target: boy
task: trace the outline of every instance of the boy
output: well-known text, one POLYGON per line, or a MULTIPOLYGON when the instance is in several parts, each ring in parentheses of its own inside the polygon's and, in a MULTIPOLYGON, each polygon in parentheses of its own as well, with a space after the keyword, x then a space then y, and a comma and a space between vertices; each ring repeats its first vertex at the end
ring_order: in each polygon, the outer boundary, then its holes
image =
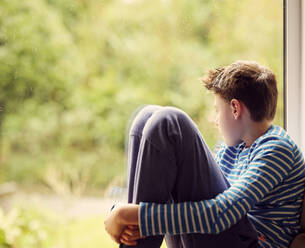
POLYGON ((141 237, 169 234, 166 241, 169 247, 238 247, 288 247, 294 236, 298 233, 300 226, 299 222, 305 187, 305 164, 301 151, 282 128, 271 124, 275 114, 278 93, 274 74, 268 69, 253 62, 239 61, 216 70, 211 70, 202 81, 207 89, 215 93, 216 122, 224 138, 225 142, 218 151, 215 161, 205 144, 197 128, 182 111, 167 107, 154 107, 155 109, 146 110, 135 119, 131 132, 130 174, 132 179, 132 204, 116 207, 105 221, 106 230, 119 243, 141 247, 160 247, 161 237, 151 237, 135 241, 141 237), (255 231, 247 221, 247 217, 255 228, 255 231), (132 137, 137 140, 136 145, 132 143, 132 137))

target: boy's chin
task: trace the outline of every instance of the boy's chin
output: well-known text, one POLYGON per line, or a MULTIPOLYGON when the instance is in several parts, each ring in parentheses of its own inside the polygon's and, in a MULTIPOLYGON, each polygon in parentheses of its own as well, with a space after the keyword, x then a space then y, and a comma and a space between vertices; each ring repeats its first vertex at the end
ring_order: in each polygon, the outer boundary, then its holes
POLYGON ((243 142, 242 140, 229 140, 225 139, 225 142, 227 146, 236 146, 243 142))

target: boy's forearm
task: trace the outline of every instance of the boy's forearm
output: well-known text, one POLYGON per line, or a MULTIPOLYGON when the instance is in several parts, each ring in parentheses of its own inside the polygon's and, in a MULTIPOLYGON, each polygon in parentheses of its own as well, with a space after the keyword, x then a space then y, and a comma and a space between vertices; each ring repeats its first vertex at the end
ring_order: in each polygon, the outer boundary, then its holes
POLYGON ((139 225, 138 218, 139 205, 133 204, 125 204, 127 205, 123 205, 119 206, 118 213, 121 223, 122 223, 125 225, 139 225))

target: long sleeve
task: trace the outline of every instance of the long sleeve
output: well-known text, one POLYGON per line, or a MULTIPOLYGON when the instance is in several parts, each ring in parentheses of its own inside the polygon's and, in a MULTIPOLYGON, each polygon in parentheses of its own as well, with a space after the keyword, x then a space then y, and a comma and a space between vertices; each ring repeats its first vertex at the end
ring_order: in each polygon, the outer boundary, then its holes
POLYGON ((285 141, 279 139, 262 142, 260 146, 254 149, 253 154, 247 168, 241 173, 236 181, 229 189, 218 195, 213 199, 194 202, 189 202, 166 204, 144 203, 140 203, 139 217, 140 219, 140 233, 144 236, 167 234, 204 233, 215 234, 219 233, 229 228, 236 223, 252 209, 254 205, 261 201, 279 185, 280 185, 289 174, 294 164, 294 158, 293 147, 285 141))

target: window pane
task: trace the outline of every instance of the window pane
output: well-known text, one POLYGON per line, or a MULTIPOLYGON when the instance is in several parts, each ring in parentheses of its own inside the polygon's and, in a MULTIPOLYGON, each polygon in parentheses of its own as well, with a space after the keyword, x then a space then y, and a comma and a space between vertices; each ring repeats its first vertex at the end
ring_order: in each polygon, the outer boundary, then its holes
POLYGON ((122 189, 126 184, 125 148, 126 128, 134 110, 145 104, 173 105, 186 111, 198 125, 209 146, 213 148, 221 137, 214 125, 213 98, 204 88, 198 79, 209 69, 229 64, 237 60, 254 60, 271 68, 277 76, 280 94, 275 124, 283 125, 283 2, 278 0, 234 0, 103 0, 99 1, 51 0, 35 0, 31 1, 5 0, 0 3, 0 62, 0 105, 3 110, 0 116, 1 145, 0 178, 3 182, 13 180, 26 189, 64 195, 70 194, 109 195, 122 196, 122 189))

